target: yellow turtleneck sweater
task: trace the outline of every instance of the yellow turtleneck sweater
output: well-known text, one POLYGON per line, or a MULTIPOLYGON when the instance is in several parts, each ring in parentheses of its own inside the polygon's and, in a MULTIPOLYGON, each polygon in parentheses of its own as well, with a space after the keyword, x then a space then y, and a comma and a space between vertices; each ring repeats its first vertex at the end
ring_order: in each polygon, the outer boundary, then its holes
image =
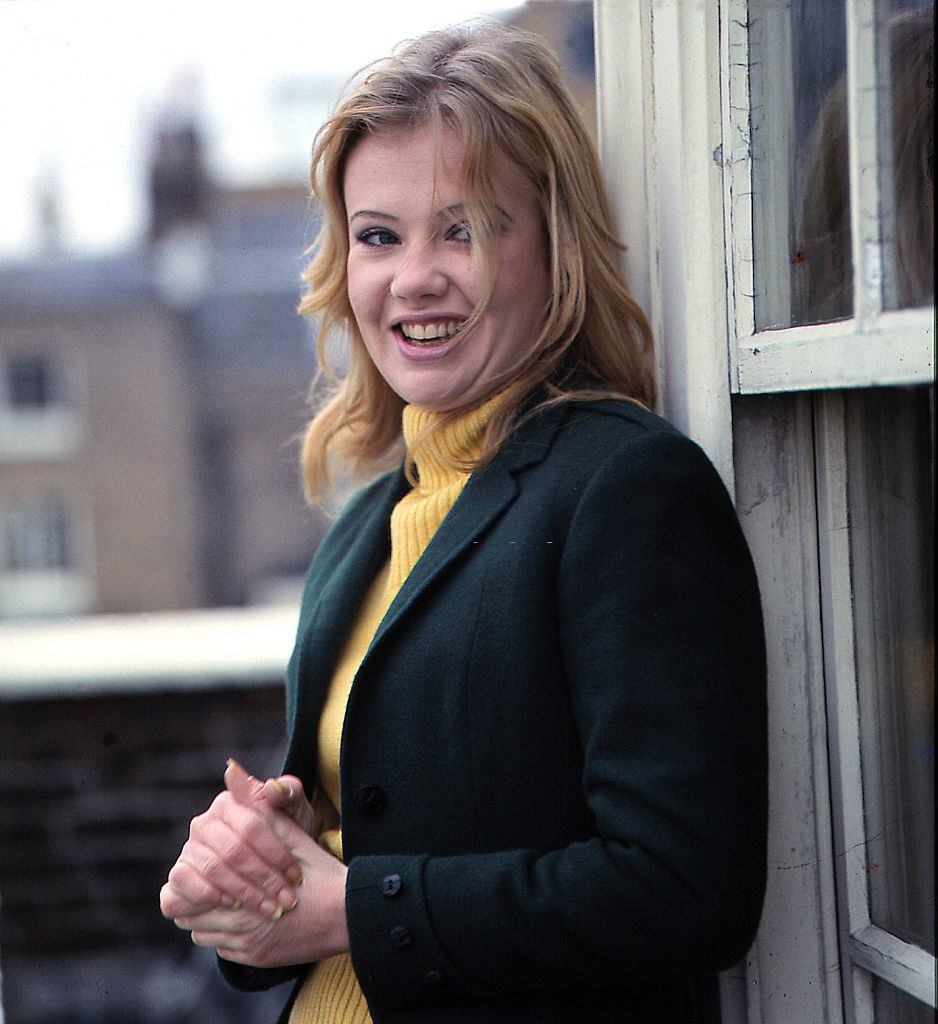
MULTIPOLYGON (((463 489, 470 475, 447 465, 447 459, 462 463, 475 459, 481 451, 485 428, 500 399, 498 395, 453 421, 435 435, 432 448, 422 450, 417 461, 418 484, 396 504, 390 519, 391 558, 371 585, 337 663, 321 715, 318 730, 318 768, 320 784, 314 827, 320 843, 337 857, 342 858, 342 836, 337 809, 340 805, 339 754, 345 711, 355 674, 390 604, 463 489)), ((371 1017, 347 953, 318 963, 304 982, 291 1012, 289 1024, 371 1024, 371 1017)), ((408 447, 438 414, 415 406, 406 406, 403 413, 403 434, 408 447)))

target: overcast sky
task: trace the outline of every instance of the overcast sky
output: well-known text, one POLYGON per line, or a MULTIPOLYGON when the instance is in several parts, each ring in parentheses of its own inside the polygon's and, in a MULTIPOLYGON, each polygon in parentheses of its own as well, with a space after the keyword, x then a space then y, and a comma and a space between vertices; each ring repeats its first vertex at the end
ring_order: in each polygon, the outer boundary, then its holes
POLYGON ((38 195, 54 194, 65 246, 80 250, 114 249, 131 244, 146 228, 144 173, 153 123, 172 114, 195 109, 205 130, 212 174, 230 184, 303 179, 312 135, 325 114, 340 82, 365 62, 384 54, 399 40, 430 28, 517 6, 510 0, 346 0, 256 0, 243 4, 210 0, 0 0, 0 259, 28 258, 36 252, 38 195))

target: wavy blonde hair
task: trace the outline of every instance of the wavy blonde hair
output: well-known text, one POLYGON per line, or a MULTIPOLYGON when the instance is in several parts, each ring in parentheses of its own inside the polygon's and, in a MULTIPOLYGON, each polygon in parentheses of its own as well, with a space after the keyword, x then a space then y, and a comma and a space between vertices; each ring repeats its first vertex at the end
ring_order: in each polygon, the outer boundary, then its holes
MULTIPOLYGON (((492 382, 505 393, 488 425, 480 459, 459 468, 472 471, 486 464, 521 418, 559 401, 617 395, 651 407, 655 400, 652 338, 647 318, 627 290, 617 264, 623 247, 612 233, 609 203, 595 150, 562 79, 557 59, 534 34, 499 24, 478 24, 431 32, 404 44, 389 57, 364 68, 316 136, 312 158, 312 189, 322 208, 322 221, 313 256, 303 275, 308 286, 298 310, 319 319, 317 384, 325 376, 332 387, 305 431, 301 458, 307 496, 314 501, 324 498, 331 488, 331 469, 341 460, 359 478, 395 463, 402 456, 401 400, 385 382, 368 356, 348 299, 346 269, 349 244, 343 185, 345 163, 354 144, 364 136, 404 129, 454 130, 463 145, 462 169, 470 231, 482 285, 479 302, 463 329, 471 329, 484 312, 494 281, 498 221, 490 174, 499 153, 512 162, 529 182, 539 207, 549 255, 550 294, 542 329, 509 381, 492 382), (347 364, 340 374, 330 367, 329 352, 336 338, 348 340, 347 364)), ((413 443, 407 464, 438 430, 463 410, 452 410, 413 443)))

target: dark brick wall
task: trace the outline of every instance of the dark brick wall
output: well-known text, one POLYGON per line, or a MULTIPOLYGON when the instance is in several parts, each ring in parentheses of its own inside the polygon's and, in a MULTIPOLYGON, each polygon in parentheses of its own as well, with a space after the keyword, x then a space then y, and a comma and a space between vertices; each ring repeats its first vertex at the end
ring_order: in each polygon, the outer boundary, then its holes
POLYGON ((204 809, 221 786, 226 759, 232 755, 259 776, 277 772, 283 747, 282 688, 278 680, 251 688, 67 699, 0 700, 0 944, 7 1024, 72 1024, 81 1021, 253 1021, 255 1004, 241 998, 220 1016, 214 1016, 230 997, 216 988, 212 960, 197 955, 187 937, 161 918, 157 894, 186 836, 190 817, 204 809))

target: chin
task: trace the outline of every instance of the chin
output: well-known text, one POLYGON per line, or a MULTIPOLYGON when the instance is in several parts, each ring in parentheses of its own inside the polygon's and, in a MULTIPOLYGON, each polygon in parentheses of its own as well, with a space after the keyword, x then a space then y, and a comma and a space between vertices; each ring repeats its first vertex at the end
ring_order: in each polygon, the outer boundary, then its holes
POLYGON ((472 388, 455 388, 445 385, 435 385, 428 382, 423 383, 410 381, 401 383, 400 387, 391 386, 406 403, 439 412, 443 412, 458 408, 474 401, 472 388))

